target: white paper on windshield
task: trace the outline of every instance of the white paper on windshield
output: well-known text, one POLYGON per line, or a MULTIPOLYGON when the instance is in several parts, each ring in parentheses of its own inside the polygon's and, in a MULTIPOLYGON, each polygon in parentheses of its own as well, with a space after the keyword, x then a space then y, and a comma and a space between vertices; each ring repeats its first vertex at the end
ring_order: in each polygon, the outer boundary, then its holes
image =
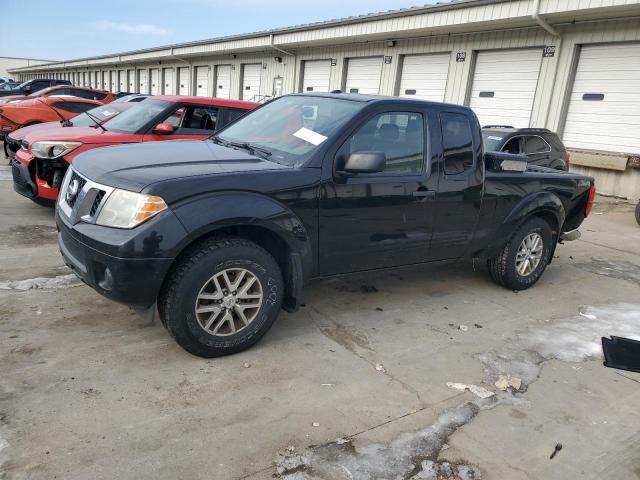
POLYGON ((297 131, 293 133, 293 135, 312 144, 316 146, 320 144, 325 141, 327 137, 309 129, 303 127, 297 131))
POLYGON ((101 113, 106 117, 111 116, 116 113, 115 111, 105 110, 104 109, 101 113))
POLYGON ((487 136, 487 138, 491 140, 495 140, 498 141, 502 139, 502 137, 492 136, 487 136))

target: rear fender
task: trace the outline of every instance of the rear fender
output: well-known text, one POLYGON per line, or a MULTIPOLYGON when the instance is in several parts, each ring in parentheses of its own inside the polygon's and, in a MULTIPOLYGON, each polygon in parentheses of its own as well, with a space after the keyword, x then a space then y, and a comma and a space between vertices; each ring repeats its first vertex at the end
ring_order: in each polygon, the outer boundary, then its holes
POLYGON ((547 219, 555 221, 555 225, 551 225, 554 235, 554 242, 553 251, 557 241, 559 232, 565 220, 565 209, 561 201, 555 194, 548 192, 536 192, 523 197, 514 207, 501 224, 496 233, 495 241, 490 244, 483 254, 483 256, 489 258, 494 256, 500 252, 504 247, 513 233, 526 221, 533 216, 540 216, 547 219))

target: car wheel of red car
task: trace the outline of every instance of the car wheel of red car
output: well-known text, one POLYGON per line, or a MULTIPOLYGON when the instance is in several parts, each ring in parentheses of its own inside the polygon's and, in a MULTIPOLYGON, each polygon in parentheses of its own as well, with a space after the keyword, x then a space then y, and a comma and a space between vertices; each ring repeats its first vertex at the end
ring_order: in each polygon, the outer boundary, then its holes
POLYGON ((255 343, 267 332, 278 316, 282 300, 284 285, 279 267, 271 255, 259 246, 243 238, 211 238, 193 247, 178 263, 169 275, 158 301, 158 309, 164 325, 180 346, 192 354, 207 358, 235 353, 247 349, 255 343))
POLYGON ((534 217, 529 220, 515 232, 505 246, 500 254, 488 260, 487 264, 490 274, 494 281, 508 288, 515 290, 524 290, 534 285, 542 275, 551 258, 553 237, 551 226, 542 218, 534 217))

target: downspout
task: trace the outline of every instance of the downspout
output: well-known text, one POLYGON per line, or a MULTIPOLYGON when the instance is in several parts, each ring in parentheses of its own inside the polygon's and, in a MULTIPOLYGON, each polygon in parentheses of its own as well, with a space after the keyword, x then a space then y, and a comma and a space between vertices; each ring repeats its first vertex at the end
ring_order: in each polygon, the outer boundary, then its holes
POLYGON ((540 0, 534 0, 534 5, 532 17, 540 27, 541 27, 552 35, 556 37, 560 37, 561 36, 557 30, 555 29, 541 17, 539 13, 540 5, 540 0))

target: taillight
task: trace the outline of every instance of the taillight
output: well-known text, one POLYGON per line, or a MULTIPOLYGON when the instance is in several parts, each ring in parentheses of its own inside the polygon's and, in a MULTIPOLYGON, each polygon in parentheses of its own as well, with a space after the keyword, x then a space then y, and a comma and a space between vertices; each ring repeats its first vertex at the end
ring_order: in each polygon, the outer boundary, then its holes
POLYGON ((563 154, 563 158, 567 165, 568 166, 569 166, 570 160, 570 153, 567 151, 566 150, 563 154))
POLYGON ((585 208, 585 218, 589 215, 593 207, 594 202, 596 194, 596 189, 595 185, 592 185, 589 191, 589 195, 587 200, 587 204, 585 208))

